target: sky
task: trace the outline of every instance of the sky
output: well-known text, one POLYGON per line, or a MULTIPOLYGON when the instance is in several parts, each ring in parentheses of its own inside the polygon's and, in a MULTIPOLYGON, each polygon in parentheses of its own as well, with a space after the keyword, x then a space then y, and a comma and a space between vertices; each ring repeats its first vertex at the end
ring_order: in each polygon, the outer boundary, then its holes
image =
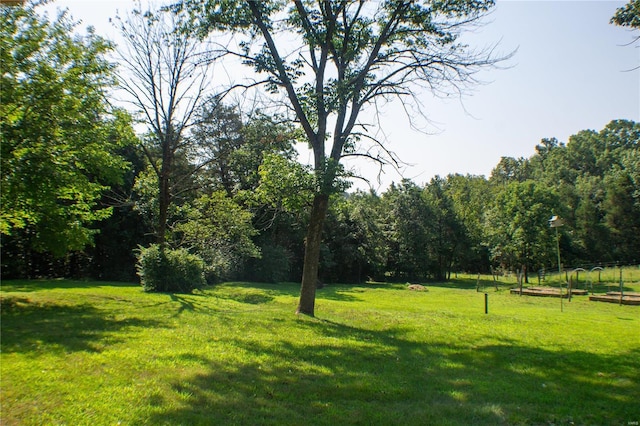
MULTIPOLYGON (((426 127, 425 133, 413 130, 401 104, 397 102, 386 107, 383 112, 381 122, 388 146, 404 163, 399 172, 388 166, 380 177, 377 167, 362 161, 348 164, 370 181, 373 189, 382 192, 392 183, 408 177, 418 184, 428 183, 435 175, 444 176, 454 173, 489 176, 502 157, 530 157, 541 139, 555 137, 562 142, 568 142, 569 136, 585 129, 600 130, 613 119, 640 120, 640 44, 630 45, 638 33, 608 23, 616 9, 624 5, 622 1, 606 1, 540 0, 536 1, 498 0, 493 12, 485 20, 485 24, 464 37, 469 46, 480 47, 498 44, 497 51, 506 54, 515 51, 514 56, 494 69, 483 70, 477 77, 482 82, 463 97, 434 98, 430 93, 421 93, 420 98, 429 121, 417 123, 419 127, 426 127)), ((71 15, 82 22, 79 28, 93 25, 98 33, 112 39, 118 34, 109 23, 109 18, 131 7, 131 0, 56 0, 51 7, 68 8, 71 15)), ((354 188, 368 189, 368 185, 356 180, 354 188)))

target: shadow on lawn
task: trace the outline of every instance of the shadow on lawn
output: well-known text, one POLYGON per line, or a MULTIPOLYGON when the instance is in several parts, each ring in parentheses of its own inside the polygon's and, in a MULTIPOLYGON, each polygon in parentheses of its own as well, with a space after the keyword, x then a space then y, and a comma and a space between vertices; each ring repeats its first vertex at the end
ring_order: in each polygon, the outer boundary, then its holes
MULTIPOLYGON (((298 298, 300 294, 300 283, 254 283, 250 282, 234 283, 236 282, 217 286, 212 286, 213 291, 212 295, 218 298, 237 301, 241 303, 254 304, 268 303, 278 296, 287 296, 298 298)), ((319 298, 343 301, 354 301, 361 300, 353 294, 366 292, 360 285, 350 285, 330 284, 316 290, 317 297, 319 298)))
POLYGON ((157 326, 161 325, 158 321, 133 318, 118 319, 106 317, 102 311, 89 304, 77 305, 65 305, 49 303, 36 302, 24 297, 2 297, 1 302, 1 315, 2 352, 17 352, 24 353, 44 351, 54 351, 58 348, 65 351, 80 351, 99 352, 105 345, 119 342, 111 333, 127 328, 157 326))
POLYGON ((208 373, 182 378, 171 384, 171 395, 154 394, 148 399, 158 410, 149 418, 139 419, 140 423, 161 424, 417 424, 624 424, 640 419, 640 410, 636 397, 639 391, 638 362, 640 350, 612 357, 575 351, 555 351, 514 345, 510 342, 474 348, 439 345, 427 346, 405 338, 406 331, 400 328, 380 332, 319 320, 304 320, 297 325, 311 329, 318 337, 317 341, 300 342, 291 337, 258 342, 238 337, 229 343, 248 354, 248 361, 231 363, 198 358, 208 369, 208 373), (333 345, 327 337, 341 339, 333 345), (180 404, 173 403, 179 397, 180 404))
POLYGON ((3 281, 1 284, 2 291, 7 292, 29 292, 56 289, 70 289, 108 287, 140 287, 140 284, 125 282, 108 282, 88 281, 59 279, 48 279, 44 280, 17 280, 3 281))

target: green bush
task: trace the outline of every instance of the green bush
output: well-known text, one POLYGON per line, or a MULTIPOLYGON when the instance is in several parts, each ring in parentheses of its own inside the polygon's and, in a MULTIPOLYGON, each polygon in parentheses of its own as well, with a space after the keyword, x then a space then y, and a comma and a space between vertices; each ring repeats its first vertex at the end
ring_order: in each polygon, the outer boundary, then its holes
POLYGON ((145 291, 154 292, 190 292, 204 285, 204 261, 198 256, 190 253, 184 249, 176 249, 162 248, 156 243, 147 248, 140 248, 138 257, 137 270, 142 285, 145 291))

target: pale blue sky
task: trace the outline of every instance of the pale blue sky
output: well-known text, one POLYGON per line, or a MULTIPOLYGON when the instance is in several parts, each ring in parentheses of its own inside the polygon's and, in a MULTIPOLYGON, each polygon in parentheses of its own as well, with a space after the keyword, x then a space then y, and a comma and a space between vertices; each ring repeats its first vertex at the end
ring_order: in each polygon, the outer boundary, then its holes
MULTIPOLYGON (((404 175, 419 183, 427 182, 435 175, 445 176, 450 173, 489 175, 502 156, 528 157, 534 153, 534 147, 544 137, 555 137, 566 143, 569 136, 583 129, 601 130, 611 119, 628 119, 640 121, 640 70, 627 71, 640 66, 640 47, 624 46, 633 40, 634 33, 608 23, 616 8, 625 3, 612 1, 506 1, 498 1, 488 24, 469 37, 469 43, 481 45, 499 40, 502 52, 518 49, 514 58, 506 63, 510 68, 483 72, 480 78, 488 83, 477 87, 472 96, 445 102, 439 99, 430 102, 430 119, 437 123, 438 132, 429 136, 406 131, 403 125, 389 125, 387 134, 397 155, 414 166, 405 168, 404 175)), ((398 179, 397 174, 389 170, 383 184, 383 190, 389 181, 398 179)))
MULTIPOLYGON (((434 175, 444 176, 450 173, 489 175, 502 156, 527 157, 533 154, 535 145, 544 137, 555 137, 566 143, 570 135, 584 129, 600 130, 612 119, 640 120, 640 47, 627 45, 639 34, 608 24, 617 7, 626 3, 621 1, 527 1, 499 0, 485 27, 477 29, 465 39, 472 45, 481 46, 500 42, 499 50, 505 53, 518 49, 514 58, 503 64, 509 68, 482 72, 478 77, 486 83, 476 87, 471 95, 464 98, 433 99, 426 93, 422 98, 431 123, 427 135, 412 131, 398 104, 385 108, 384 131, 390 143, 389 148, 408 164, 402 171, 403 176, 420 183, 428 182, 434 175)), ((79 0, 58 0, 53 6, 68 7, 74 17, 83 21, 81 26, 94 25, 98 33, 113 37, 116 32, 107 24, 117 8, 126 9, 131 5, 131 1, 79 0)), ((376 189, 383 190, 393 181, 397 182, 402 178, 395 170, 387 169, 376 189)), ((354 165, 375 184, 377 169, 361 162, 354 165)))

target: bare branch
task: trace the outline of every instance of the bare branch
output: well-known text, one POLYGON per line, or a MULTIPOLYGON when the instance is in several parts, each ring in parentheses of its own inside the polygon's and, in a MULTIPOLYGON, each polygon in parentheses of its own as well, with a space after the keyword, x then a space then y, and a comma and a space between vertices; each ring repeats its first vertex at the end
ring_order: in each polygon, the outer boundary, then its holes
POLYGON ((158 242, 163 244, 168 222, 168 210, 174 196, 192 188, 184 183, 198 168, 186 172, 186 176, 175 176, 174 164, 176 156, 182 151, 188 148, 189 140, 186 136, 187 129, 193 125, 195 114, 208 90, 210 53, 205 51, 201 42, 180 30, 180 15, 163 12, 142 11, 138 2, 137 9, 125 18, 117 17, 116 22, 125 40, 118 52, 120 65, 119 75, 120 87, 143 120, 152 139, 147 138, 151 143, 142 143, 142 149, 158 179, 159 207, 157 230, 158 242))

